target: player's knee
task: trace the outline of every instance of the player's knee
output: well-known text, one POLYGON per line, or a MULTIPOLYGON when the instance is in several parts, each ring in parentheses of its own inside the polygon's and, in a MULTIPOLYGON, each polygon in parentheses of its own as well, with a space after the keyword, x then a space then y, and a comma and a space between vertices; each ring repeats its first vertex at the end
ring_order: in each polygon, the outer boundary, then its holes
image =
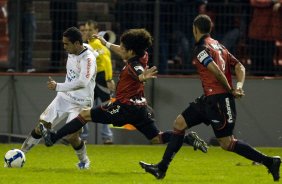
MULTIPOLYGON (((39 120, 40 123, 43 123, 44 127, 48 129, 51 129, 52 124, 50 122, 42 121, 44 120, 39 120)), ((34 129, 34 130, 37 135, 41 135, 39 127, 39 124, 37 124, 37 125, 34 129)))
POLYGON ((232 138, 231 140, 228 136, 227 138, 222 138, 218 139, 218 141, 222 149, 228 151, 233 151, 229 149, 231 148, 229 147, 232 147, 233 142, 234 142, 232 138))
POLYGON ((229 144, 224 142, 219 142, 220 145, 222 149, 228 151, 229 144))
POLYGON ((182 115, 178 115, 174 123, 174 129, 180 130, 184 130, 188 127, 187 126, 186 122, 183 116, 182 115))
POLYGON ((65 138, 71 145, 75 147, 79 145, 81 142, 81 140, 79 136, 80 131, 76 132, 72 134, 67 135, 65 138))
POLYGON ((161 141, 160 134, 158 135, 152 139, 150 140, 151 144, 161 144, 161 141))
POLYGON ((90 109, 85 109, 81 111, 79 115, 85 120, 87 121, 91 120, 91 116, 90 109))
POLYGON ((40 126, 36 126, 34 130, 37 135, 41 135, 39 127, 40 126))

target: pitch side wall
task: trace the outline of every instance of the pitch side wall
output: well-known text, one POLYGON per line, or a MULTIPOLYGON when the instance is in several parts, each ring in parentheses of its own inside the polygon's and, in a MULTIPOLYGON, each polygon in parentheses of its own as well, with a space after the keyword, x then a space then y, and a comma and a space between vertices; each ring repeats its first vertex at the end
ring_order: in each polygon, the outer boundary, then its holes
MULTIPOLYGON (((235 132, 234 132, 237 137, 246 141, 255 146, 282 146, 282 79, 272 79, 250 78, 246 80, 244 88, 247 95, 242 99, 237 101, 237 113, 238 113, 235 132)), ((44 75, 32 76, 27 75, 23 76, 0 76, 0 134, 10 133, 22 135, 27 135, 37 122, 40 114, 55 97, 56 93, 47 89, 46 84, 48 76, 44 75)), ((153 102, 154 106, 157 123, 161 130, 171 129, 175 117, 185 109, 187 105, 203 92, 198 77, 185 78, 171 77, 160 77, 153 82, 149 81, 146 86, 146 90, 149 101, 153 102)), ((147 144, 149 143, 138 131, 129 131, 121 129, 113 129, 114 135, 114 140, 116 144, 147 144)), ((96 127, 92 122, 90 129, 89 143, 101 143, 101 137, 99 132, 100 126, 96 127)), ((201 124, 200 126, 193 128, 207 141, 213 138, 213 133, 211 128, 201 124)), ((64 76, 54 76, 53 78, 58 81, 64 81, 64 76)))

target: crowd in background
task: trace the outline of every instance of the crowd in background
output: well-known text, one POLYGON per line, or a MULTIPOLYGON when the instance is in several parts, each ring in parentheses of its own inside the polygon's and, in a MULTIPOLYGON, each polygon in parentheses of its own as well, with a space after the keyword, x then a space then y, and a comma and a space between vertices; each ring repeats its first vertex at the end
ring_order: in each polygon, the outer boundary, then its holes
MULTIPOLYGON (((109 3, 109 16, 113 17, 106 21, 111 23, 110 29, 116 33, 117 37, 125 30, 131 28, 145 27, 154 37, 154 47, 149 50, 151 56, 150 61, 151 65, 157 65, 160 74, 194 74, 195 70, 192 62, 194 41, 192 34, 192 20, 199 14, 208 14, 212 19, 213 23, 212 36, 220 42, 243 62, 247 69, 248 75, 266 75, 270 76, 282 74, 282 51, 280 42, 282 35, 282 10, 280 0, 195 0, 191 1, 179 0, 142 0, 138 1, 132 0, 114 0, 109 3)), ((86 12, 81 12, 78 8, 78 3, 83 2, 89 2, 96 3, 93 1, 64 1, 52 0, 50 3, 50 8, 49 12, 52 28, 51 36, 52 44, 48 71, 55 72, 61 72, 64 65, 64 54, 62 46, 60 42, 60 32, 67 27, 72 26, 76 26, 80 23, 101 16, 90 12, 93 16, 82 20, 79 15, 86 12)), ((36 31, 36 12, 31 4, 27 9, 29 13, 23 13, 29 21, 26 24, 22 19, 20 27, 24 29, 18 34, 26 37, 14 36, 13 31, 18 29, 9 28, 13 25, 9 20, 9 16, 12 16, 14 12, 9 13, 9 5, 8 8, 8 32, 10 43, 8 60, 10 64, 6 69, 12 71, 16 70, 12 59, 14 49, 11 47, 14 37, 22 40, 20 48, 22 52, 16 60, 20 63, 17 70, 25 72, 35 72, 34 63, 31 58, 35 33, 30 36, 24 32, 28 30, 36 31)), ((114 71, 118 72, 123 67, 121 62, 116 62, 114 71)), ((37 1, 25 0, 20 3, 33 3, 37 1)), ((13 2, 19 2, 16 0, 8 0, 8 5, 13 2)), ((4 3, 1 3, 2 8, 4 3)))

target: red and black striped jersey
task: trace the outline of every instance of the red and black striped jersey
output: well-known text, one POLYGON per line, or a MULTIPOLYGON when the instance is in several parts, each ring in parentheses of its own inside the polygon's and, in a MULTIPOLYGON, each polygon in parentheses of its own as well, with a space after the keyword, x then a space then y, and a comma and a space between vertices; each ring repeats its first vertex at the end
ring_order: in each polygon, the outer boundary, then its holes
POLYGON ((116 99, 122 103, 138 105, 144 105, 147 103, 145 98, 144 95, 144 83, 140 81, 138 76, 143 72, 145 67, 146 67, 148 60, 148 53, 146 53, 142 58, 136 57, 134 57, 128 60, 125 65, 120 74, 118 84, 117 82, 116 95, 116 99))
POLYGON ((193 61, 194 62, 200 77, 205 95, 207 96, 216 94, 227 93, 227 91, 224 87, 216 78, 207 68, 208 64, 213 61, 218 65, 219 69, 223 72, 227 79, 230 86, 232 86, 232 80, 231 67, 234 67, 239 61, 221 44, 218 41, 211 38, 210 35, 204 35, 195 46, 193 61))

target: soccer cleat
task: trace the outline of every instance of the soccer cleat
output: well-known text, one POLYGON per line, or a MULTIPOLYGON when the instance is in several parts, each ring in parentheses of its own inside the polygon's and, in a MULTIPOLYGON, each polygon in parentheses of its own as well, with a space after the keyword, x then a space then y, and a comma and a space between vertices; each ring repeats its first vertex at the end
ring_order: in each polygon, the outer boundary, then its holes
POLYGON ((45 145, 48 147, 52 146, 54 144, 52 140, 51 139, 51 133, 48 129, 47 130, 41 122, 39 125, 40 132, 45 142, 45 145))
POLYGON ((198 149, 202 151, 203 153, 207 153, 208 149, 208 147, 205 141, 199 138, 199 137, 196 133, 196 132, 191 131, 190 133, 186 134, 184 138, 184 142, 190 145, 192 145, 195 151, 198 149))
POLYGON ((82 161, 78 163, 77 164, 78 169, 89 169, 90 167, 90 160, 88 159, 87 158, 86 162, 82 162, 82 161))
POLYGON ((267 166, 268 170, 268 172, 272 174, 274 182, 275 181, 279 181, 280 177, 280 173, 279 169, 280 171, 281 158, 279 156, 276 156, 272 157, 273 162, 272 163, 270 166, 267 166))
POLYGON ((163 179, 165 177, 166 173, 166 171, 161 171, 158 167, 157 165, 152 164, 148 164, 142 161, 139 162, 139 163, 142 168, 147 172, 153 175, 158 179, 163 179))

